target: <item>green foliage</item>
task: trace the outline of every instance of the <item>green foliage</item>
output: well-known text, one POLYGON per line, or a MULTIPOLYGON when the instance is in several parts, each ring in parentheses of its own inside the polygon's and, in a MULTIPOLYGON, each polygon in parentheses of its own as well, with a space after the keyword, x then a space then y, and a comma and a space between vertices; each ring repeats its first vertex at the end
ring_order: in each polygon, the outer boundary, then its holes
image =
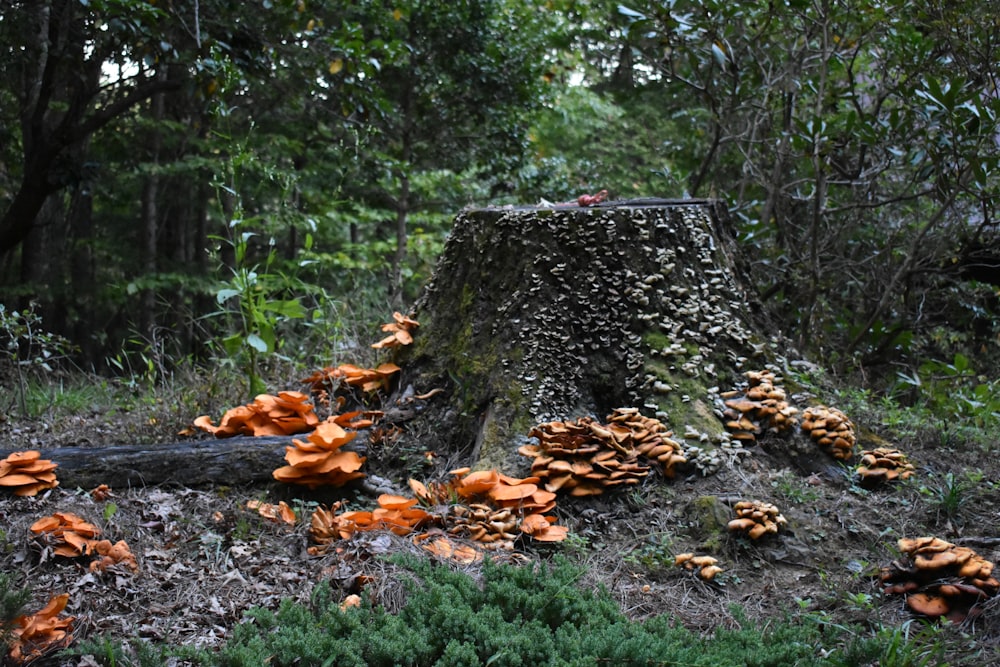
POLYGON ((940 626, 920 621, 908 620, 897 626, 879 626, 871 636, 856 636, 844 646, 843 655, 833 656, 832 664, 844 667, 853 667, 860 664, 877 664, 881 667, 929 667, 945 664, 945 647, 940 626))
POLYGON ((655 570, 674 567, 675 550, 672 543, 672 537, 668 534, 652 534, 647 536, 642 545, 625 556, 624 561, 631 564, 641 566, 651 570, 655 570))
POLYGON ((976 373, 973 369, 967 356, 956 352, 951 363, 931 359, 921 363, 917 371, 910 374, 899 371, 897 388, 909 389, 913 393, 932 410, 939 414, 953 414, 981 428, 988 428, 1000 422, 1000 379, 989 379, 976 373))
POLYGON ((11 404, 4 406, 0 406, 0 410, 9 410, 16 400, 22 416, 28 416, 32 414, 29 410, 29 380, 33 378, 36 371, 51 372, 57 361, 65 357, 71 349, 69 342, 62 337, 48 332, 42 327, 41 316, 35 312, 34 302, 27 310, 8 312, 4 304, 0 303, 0 344, 4 345, 0 353, 0 369, 11 365, 17 382, 11 404))
POLYGON ((782 471, 776 478, 771 481, 771 485, 774 489, 779 498, 783 498, 800 505, 810 505, 820 498, 819 493, 806 482, 801 476, 793 474, 789 471, 782 471))
MULTIPOLYGON (((287 285, 282 285, 284 277, 273 274, 270 270, 276 254, 272 244, 262 265, 248 265, 246 257, 248 242, 257 234, 240 230, 242 223, 233 221, 233 229, 235 238, 233 242, 236 265, 232 270, 232 277, 216 292, 216 300, 220 307, 235 300, 234 330, 219 341, 222 350, 232 359, 240 360, 248 381, 248 391, 251 396, 265 392, 267 387, 260 375, 259 360, 279 350, 278 330, 281 324, 290 320, 306 318, 307 314, 298 298, 281 299, 276 297, 287 285)), ((224 310, 220 313, 228 314, 233 311, 224 310)))
MULTIPOLYGON (((424 561, 401 560, 412 576, 404 604, 395 615, 380 607, 341 610, 327 584, 318 587, 309 606, 285 601, 275 613, 261 608, 250 612, 250 621, 237 627, 229 643, 216 655, 202 655, 202 664, 227 665, 387 665, 565 665, 580 666, 604 663, 620 665, 680 664, 689 665, 832 665, 840 654, 834 646, 844 631, 828 626, 823 634, 816 619, 802 623, 779 622, 762 629, 744 621, 739 629, 719 629, 710 637, 701 637, 679 626, 665 615, 639 623, 628 620, 606 592, 584 590, 577 584, 582 572, 563 560, 552 566, 515 567, 484 564, 481 583, 466 574, 424 561)), ((872 644, 854 652, 871 660, 877 648, 872 644)))
POLYGON ((964 475, 957 475, 951 472, 937 476, 937 483, 920 484, 919 492, 930 501, 938 516, 938 520, 944 519, 950 522, 961 523, 961 515, 962 509, 974 501, 984 485, 984 475, 978 471, 966 471, 964 475))
POLYGON ((546 200, 554 202, 575 200, 580 194, 607 189, 613 198, 650 197, 682 197, 687 189, 680 176, 685 169, 685 153, 673 144, 685 141, 686 133, 662 114, 663 92, 652 87, 631 91, 618 97, 575 84, 560 88, 550 105, 539 115, 530 135, 534 159, 523 167, 518 174, 516 202, 546 200))

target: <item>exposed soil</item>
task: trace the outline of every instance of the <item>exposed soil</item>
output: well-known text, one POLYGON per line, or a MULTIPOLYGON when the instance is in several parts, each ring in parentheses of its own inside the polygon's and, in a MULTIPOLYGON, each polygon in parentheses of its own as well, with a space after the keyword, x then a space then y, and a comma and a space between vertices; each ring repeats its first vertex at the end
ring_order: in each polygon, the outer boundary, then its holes
MULTIPOLYGON (((823 611, 835 622, 896 626, 914 618, 899 596, 882 596, 877 579, 878 568, 895 559, 897 538, 931 535, 971 547, 992 562, 1000 559, 997 526, 1000 521, 1000 464, 986 451, 965 451, 960 444, 944 446, 932 433, 915 441, 896 443, 919 468, 915 479, 872 492, 856 487, 846 469, 831 461, 817 473, 791 468, 779 439, 748 448, 748 454, 728 461, 717 474, 664 479, 650 476, 643 485, 594 499, 560 499, 556 513, 573 538, 549 549, 521 543, 517 552, 496 554, 507 562, 541 561, 561 552, 588 566, 585 585, 606 587, 631 618, 670 613, 689 628, 705 632, 739 623, 731 608, 739 604, 753 624, 791 612, 823 611), (722 524, 732 517, 730 503, 747 497, 776 503, 789 522, 783 534, 755 542, 728 534, 722 524), (673 565, 673 555, 688 551, 714 555, 725 570, 713 583, 703 582, 673 565), (933 494, 947 492, 946 475, 967 487, 953 508, 933 494), (984 473, 978 484, 969 482, 968 472, 984 473)), ((70 593, 67 613, 76 617, 76 638, 101 636, 213 647, 221 645, 251 606, 275 608, 284 597, 307 602, 316 583, 329 579, 345 596, 356 591, 392 608, 401 599, 391 569, 379 556, 403 550, 422 553, 409 539, 376 532, 359 534, 326 556, 308 555, 310 509, 344 497, 354 510, 375 507, 375 498, 358 490, 312 493, 275 484, 256 488, 114 488, 112 497, 98 502, 86 490, 61 487, 30 499, 0 495, 0 568, 18 574, 34 589, 30 610, 39 609, 53 594, 70 593), (108 540, 126 540, 138 560, 139 572, 113 568, 104 573, 90 573, 85 563, 57 557, 33 539, 28 526, 55 511, 70 511, 97 525, 108 540), (300 515, 295 527, 270 521, 245 507, 251 499, 288 502, 300 515)), ((155 424, 148 414, 132 413, 108 419, 82 417, 51 424, 8 421, 0 425, 0 441, 7 450, 136 443, 136 433, 152 439, 172 439, 178 427, 166 417, 155 424)), ((993 599, 973 618, 942 630, 952 664, 986 664, 1000 659, 1000 603, 993 599)), ((407 478, 441 479, 454 460, 424 465, 423 453, 370 449, 366 471, 405 492, 407 478)), ((65 664, 90 664, 85 657, 65 664)), ((859 424, 863 431, 878 425, 859 424)))

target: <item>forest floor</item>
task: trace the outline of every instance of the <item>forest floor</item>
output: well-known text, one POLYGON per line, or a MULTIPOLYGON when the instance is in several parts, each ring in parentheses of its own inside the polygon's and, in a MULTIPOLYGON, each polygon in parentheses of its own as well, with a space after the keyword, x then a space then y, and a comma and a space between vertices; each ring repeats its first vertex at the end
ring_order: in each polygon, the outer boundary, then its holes
MULTIPOLYGON (((568 541, 547 546, 518 541, 514 552, 492 552, 497 561, 520 563, 547 561, 559 553, 587 567, 581 585, 606 588, 632 619, 668 614, 700 633, 748 622, 764 627, 771 619, 807 613, 825 614, 832 623, 875 629, 904 625, 915 618, 899 596, 883 595, 878 570, 898 557, 897 539, 932 535, 973 549, 992 562, 1000 560, 1000 462, 994 453, 917 428, 901 439, 879 425, 857 419, 863 449, 888 443, 905 451, 918 470, 909 481, 873 490, 859 488, 848 467, 831 462, 820 472, 804 472, 789 465, 780 437, 751 447, 710 476, 680 473, 672 480, 650 475, 640 486, 590 499, 559 498, 556 516, 571 531, 568 541), (789 522, 781 534, 753 541, 724 530, 734 499, 757 499, 775 503, 789 522), (674 555, 684 552, 713 555, 724 572, 707 583, 673 564, 674 555)), ((251 488, 114 488, 109 498, 97 501, 88 490, 62 487, 26 499, 0 494, 0 569, 30 584, 34 596, 27 610, 39 609, 53 594, 70 593, 66 613, 76 617, 76 638, 105 638, 217 648, 253 606, 275 609, 283 598, 307 602, 317 582, 328 580, 340 594, 361 593, 392 609, 402 592, 384 555, 400 552, 424 553, 411 539, 386 532, 361 532, 324 555, 310 555, 309 515, 315 506, 343 498, 347 509, 372 509, 376 498, 358 490, 319 494, 271 483, 251 488), (137 573, 118 565, 102 573, 89 571, 85 561, 57 557, 37 542, 28 528, 37 520, 58 511, 75 513, 99 527, 105 539, 126 541, 138 561, 137 573), (294 526, 267 519, 246 506, 252 499, 272 503, 284 500, 299 514, 294 526)), ((173 441, 182 425, 174 416, 135 411, 44 420, 8 419, 0 424, 0 442, 5 451, 173 441)), ((961 624, 910 624, 909 637, 945 643, 949 664, 1000 664, 1000 598, 993 598, 961 624)), ((389 481, 408 496, 407 478, 442 479, 446 470, 413 468, 413 456, 370 455, 365 471, 389 481)), ((449 564, 475 574, 478 564, 449 564)), ((85 656, 65 664, 92 665, 85 656)))

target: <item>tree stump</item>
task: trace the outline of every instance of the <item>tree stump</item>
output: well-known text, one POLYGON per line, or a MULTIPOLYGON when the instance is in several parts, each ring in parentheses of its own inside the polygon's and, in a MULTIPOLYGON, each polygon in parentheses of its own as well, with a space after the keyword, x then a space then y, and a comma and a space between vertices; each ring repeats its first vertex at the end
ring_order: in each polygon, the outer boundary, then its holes
POLYGON ((724 429, 706 395, 710 387, 739 382, 741 372, 763 364, 770 356, 761 310, 748 287, 748 274, 724 206, 712 200, 641 200, 589 206, 510 207, 467 210, 459 215, 432 278, 414 308, 421 325, 414 344, 399 351, 395 360, 403 369, 403 387, 423 392, 435 387, 445 388, 407 428, 413 446, 436 446, 465 464, 514 471, 528 465, 515 451, 535 424, 590 415, 602 419, 616 407, 636 407, 678 431, 686 426, 714 434, 724 429))

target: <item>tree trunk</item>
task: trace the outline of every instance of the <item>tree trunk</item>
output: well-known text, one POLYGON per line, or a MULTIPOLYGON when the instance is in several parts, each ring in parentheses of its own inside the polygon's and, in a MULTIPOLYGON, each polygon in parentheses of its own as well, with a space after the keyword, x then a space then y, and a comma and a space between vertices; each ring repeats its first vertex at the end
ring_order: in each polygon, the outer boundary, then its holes
POLYGON ((714 201, 639 200, 580 207, 575 204, 543 208, 489 208, 464 212, 457 219, 432 280, 414 308, 420 324, 414 345, 400 350, 395 360, 403 369, 402 388, 423 392, 438 387, 445 389, 407 429, 415 439, 431 437, 462 463, 514 471, 527 464, 515 451, 535 423, 592 415, 602 420, 614 408, 632 406, 682 432, 687 425, 706 433, 721 433, 723 427, 707 397, 710 386, 732 387, 743 371, 763 365, 772 351, 757 341, 772 338, 752 294, 725 207, 714 201))
MULTIPOLYGON (((159 203, 161 188, 161 177, 158 172, 162 141, 161 127, 164 116, 164 92, 158 92, 150 98, 149 118, 151 123, 150 135, 147 139, 148 151, 147 161, 152 167, 152 171, 146 175, 142 191, 140 251, 142 278, 152 279, 157 271, 159 222, 159 203)), ((141 291, 141 302, 140 329, 147 342, 151 343, 157 339, 156 326, 156 305, 157 291, 152 287, 147 285, 141 291)), ((161 66, 157 69, 155 77, 158 82, 166 81, 167 69, 161 66)))

